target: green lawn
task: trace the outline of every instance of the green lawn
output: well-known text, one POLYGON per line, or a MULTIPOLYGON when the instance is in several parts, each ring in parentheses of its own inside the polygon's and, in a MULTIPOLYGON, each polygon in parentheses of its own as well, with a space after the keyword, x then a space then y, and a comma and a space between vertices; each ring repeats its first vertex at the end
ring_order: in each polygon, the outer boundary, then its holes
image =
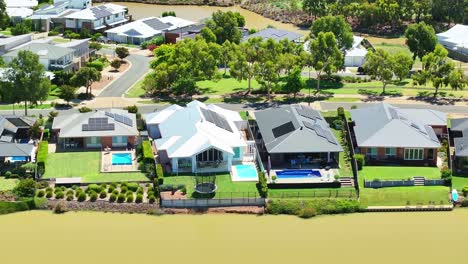
POLYGON ((16 185, 18 181, 17 179, 5 179, 4 177, 0 177, 0 191, 5 191, 12 190, 16 185))
POLYGON ((51 153, 48 155, 45 174, 42 178, 81 177, 83 182, 109 182, 132 181, 144 181, 149 179, 142 173, 136 172, 100 173, 100 158, 101 152, 93 151, 88 152, 75 152, 51 153))
MULTIPOLYGON (((232 192, 233 197, 258 197, 258 193, 256 185, 256 182, 232 182, 230 174, 217 174, 216 177, 217 192, 215 197, 220 198, 229 198, 232 192)), ((187 189, 187 196, 192 197, 194 190, 196 179, 195 181, 195 176, 189 175, 183 175, 179 176, 165 176, 164 180, 164 184, 184 184, 187 189)))
POLYGON ((0 34, 7 36, 11 36, 12 35, 11 30, 10 28, 6 28, 5 30, 0 30, 0 34))
MULTIPOLYGON (((28 109, 48 109, 52 108, 50 104, 41 104, 37 105, 28 105, 28 109)), ((11 104, 0 104, 0 110, 11 110, 13 109, 13 105, 11 104)), ((24 112, 24 104, 15 104, 14 108, 19 111, 23 110, 24 112)))
MULTIPOLYGON (((202 94, 213 95, 221 95, 228 94, 236 92, 243 92, 247 91, 248 81, 242 81, 240 82, 233 78, 227 76, 218 81, 209 80, 196 82, 202 94)), ((261 87, 256 80, 252 80, 251 83, 252 89, 257 89, 261 87)))
POLYGON ((428 179, 440 179, 440 170, 436 167, 418 167, 396 166, 364 166, 363 169, 359 173, 359 177, 368 180, 378 179, 383 180, 399 180, 411 178, 415 176, 422 176, 428 179))
POLYGON ((145 91, 142 86, 143 84, 144 78, 143 78, 140 80, 132 86, 124 96, 128 98, 137 98, 144 97, 145 93, 145 91))
POLYGON ((455 176, 455 174, 452 178, 452 187, 458 191, 460 191, 464 188, 462 187, 468 186, 468 176, 455 176))
POLYGON ((368 188, 360 188, 360 201, 363 206, 396 206, 413 205, 445 204, 449 204, 449 199, 448 195, 449 191, 449 187, 439 186, 420 186, 416 187, 393 187, 376 189, 368 188))

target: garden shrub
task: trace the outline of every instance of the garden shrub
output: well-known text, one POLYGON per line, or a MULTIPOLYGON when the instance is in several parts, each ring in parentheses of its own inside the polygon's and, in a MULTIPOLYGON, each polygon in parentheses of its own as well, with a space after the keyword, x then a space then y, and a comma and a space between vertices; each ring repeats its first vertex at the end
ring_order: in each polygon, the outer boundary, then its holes
POLYGON ((67 189, 66 195, 69 196, 69 195, 73 196, 75 192, 71 189, 69 189, 68 191, 67 189))
POLYGON ((186 186, 183 184, 162 184, 164 185, 159 185, 159 191, 163 192, 170 191, 178 190, 183 188, 186 186))
POLYGON ((138 107, 135 105, 131 105, 133 106, 128 106, 123 108, 123 109, 129 111, 127 112, 132 113, 134 114, 138 113, 138 107))
POLYGON ((128 190, 126 186, 122 186, 120 189, 120 193, 121 193, 125 194, 128 190))
POLYGON ((79 192, 77 199, 79 202, 82 202, 86 200, 87 198, 87 196, 85 192, 79 192))
POLYGON ((111 187, 115 189, 118 187, 118 184, 114 182, 110 184, 109 187, 111 187))
POLYGON ((83 193, 85 192, 81 189, 77 189, 75 193, 75 197, 78 198, 81 193, 83 193))
POLYGON ((136 192, 138 190, 139 186, 139 184, 137 183, 129 183, 127 187, 128 189, 129 190, 133 192, 136 192))
POLYGON ((34 197, 36 193, 36 183, 32 178, 28 178, 28 179, 19 180, 21 181, 14 187, 13 192, 16 195, 20 197, 34 197))
POLYGON ((104 190, 108 189, 107 188, 107 185, 105 183, 101 183, 103 184, 100 184, 100 187, 104 190))
POLYGON ((464 188, 462 190, 463 195, 466 197, 468 196, 468 186, 464 186, 464 188))
POLYGON ((119 194, 119 192, 116 188, 113 192, 112 190, 112 194, 117 195, 119 194))
POLYGON ((80 186, 74 185, 73 184, 72 189, 76 191, 79 187, 80 186))
POLYGON ((305 219, 314 217, 317 214, 315 208, 307 207, 309 208, 304 208, 300 211, 299 216, 300 217, 305 219))
POLYGON ((357 165, 357 169, 359 170, 363 170, 362 169, 365 164, 365 162, 364 155, 360 154, 355 154, 354 157, 356 161, 357 165))
POLYGON ((55 206, 53 210, 54 213, 59 214, 65 213, 67 211, 67 207, 65 203, 63 202, 58 202, 55 206))
POLYGON ((468 207, 468 199, 464 199, 461 203, 461 207, 468 207))
POLYGON ((128 185, 128 183, 127 182, 124 182, 120 183, 120 185, 121 189, 123 187, 127 187, 128 185))
POLYGON ((164 180, 164 173, 162 165, 158 163, 157 165, 156 163, 156 175, 158 179, 158 184, 163 184, 164 180))
POLYGON ((155 196, 153 195, 152 195, 148 197, 149 203, 153 204, 156 200, 155 196))
POLYGON ((134 199, 133 193, 131 194, 127 194, 126 201, 127 203, 131 203, 135 200, 134 199))
POLYGON ((83 106, 84 107, 82 107, 77 110, 81 113, 85 113, 93 111, 92 110, 91 108, 83 106))
POLYGON ((96 184, 92 184, 88 185, 88 186, 86 190, 86 192, 91 193, 89 192, 93 192, 100 193, 102 191, 102 187, 96 184))
POLYGON ((0 201, 0 215, 29 210, 34 209, 34 205, 27 201, 12 202, 8 201, 0 201))
POLYGON ((267 180, 265 175, 263 172, 259 172, 259 182, 256 184, 259 194, 262 198, 266 198, 268 195, 268 191, 267 180))
POLYGON ((125 194, 126 196, 133 195, 133 192, 130 190, 128 190, 125 194))
POLYGON ((47 192, 52 192, 53 190, 53 188, 52 187, 48 187, 44 190, 47 192))
POLYGON ((37 194, 37 197, 44 197, 45 193, 45 191, 43 190, 39 190, 37 194))
POLYGON ((104 67, 104 65, 101 61, 97 60, 95 60, 90 62, 89 62, 85 65, 88 67, 94 68, 98 71, 102 71, 104 67))
POLYGON ((143 200, 143 195, 141 194, 137 194, 135 201, 137 203, 141 203, 143 200))
POLYGON ((38 144, 37 161, 37 170, 40 176, 44 174, 46 165, 48 154, 48 141, 42 141, 38 144))
POLYGON ((122 193, 118 195, 117 202, 119 203, 123 203, 124 202, 126 198, 124 194, 122 193))
POLYGON ((90 200, 91 202, 95 202, 97 200, 98 196, 99 195, 95 192, 91 192, 90 195, 90 200))
POLYGON ((36 183, 36 188, 39 189, 44 189, 48 187, 49 187, 49 185, 47 181, 41 181, 36 183))
POLYGON ((52 198, 53 196, 53 192, 51 191, 47 192, 46 193, 46 198, 52 198))
POLYGON ((358 200, 335 199, 321 199, 299 200, 286 200, 276 199, 274 200, 269 200, 267 206, 267 212, 271 214, 280 214, 297 215, 303 217, 300 215, 312 215, 314 210, 316 215, 325 214, 332 214, 351 213, 363 211, 358 200))
POLYGON ((144 193, 144 189, 141 187, 139 187, 137 191, 137 194, 143 194, 144 193))
POLYGON ((146 164, 154 164, 154 155, 151 146, 150 142, 148 140, 144 140, 142 143, 142 147, 143 163, 146 164))
POLYGON ((452 171, 448 168, 446 167, 441 169, 441 177, 445 182, 448 185, 450 185, 452 180, 452 171))
POLYGON ((112 193, 116 190, 115 189, 113 186, 109 186, 109 188, 107 190, 108 193, 112 193))
POLYGON ((345 112, 343 107, 338 107, 337 112, 337 116, 343 118, 341 119, 345 118, 345 112))
POLYGON ((8 179, 9 177, 10 179, 12 174, 11 171, 6 171, 4 175, 6 179, 7 178, 8 179))
POLYGON ((109 202, 111 202, 111 203, 116 201, 117 197, 117 195, 113 193, 112 193, 109 198, 109 202))
POLYGON ((56 193, 55 196, 56 199, 63 199, 64 197, 64 193, 61 191, 60 191, 56 193))
POLYGON ((99 198, 103 199, 107 198, 107 192, 104 190, 102 190, 99 195, 99 198))
POLYGON ((72 195, 67 195, 66 200, 68 201, 72 201, 74 198, 74 196, 72 195))

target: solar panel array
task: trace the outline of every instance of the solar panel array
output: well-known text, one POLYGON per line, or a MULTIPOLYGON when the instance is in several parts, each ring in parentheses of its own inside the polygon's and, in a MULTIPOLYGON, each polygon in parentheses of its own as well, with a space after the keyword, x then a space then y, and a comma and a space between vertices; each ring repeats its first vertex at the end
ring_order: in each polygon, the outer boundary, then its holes
POLYGON ((158 19, 157 18, 153 18, 143 21, 143 23, 144 23, 152 28, 156 30, 162 30, 167 29, 171 26, 167 24, 162 22, 158 19))
POLYGON ((303 121, 304 126, 309 129, 315 131, 318 136, 322 137, 327 139, 327 141, 333 144, 337 145, 337 143, 331 132, 322 128, 321 126, 317 124, 313 124, 309 122, 305 121, 303 121))
POLYGON ((273 134, 275 138, 278 138, 282 136, 290 133, 296 130, 292 122, 290 121, 272 129, 273 134))
POLYGON ((301 108, 296 108, 297 113, 302 116, 313 120, 317 119, 322 120, 322 118, 319 112, 314 110, 307 107, 302 106, 301 108))
POLYGON ((89 118, 88 120, 88 124, 82 124, 82 131, 104 131, 115 130, 115 125, 111 123, 108 123, 108 118, 106 117, 101 117, 99 118, 89 118))
POLYGON ((112 13, 108 10, 106 6, 98 6, 90 9, 93 13, 95 17, 99 19, 100 18, 106 17, 112 15, 112 13))
POLYGON ((208 109, 200 108, 201 111, 206 121, 207 121, 214 124, 215 125, 220 128, 230 132, 233 132, 229 124, 225 118, 217 113, 208 109))
POLYGON ((133 123, 132 119, 126 116, 118 114, 114 114, 114 120, 116 121, 124 124, 131 127, 133 126, 133 123))

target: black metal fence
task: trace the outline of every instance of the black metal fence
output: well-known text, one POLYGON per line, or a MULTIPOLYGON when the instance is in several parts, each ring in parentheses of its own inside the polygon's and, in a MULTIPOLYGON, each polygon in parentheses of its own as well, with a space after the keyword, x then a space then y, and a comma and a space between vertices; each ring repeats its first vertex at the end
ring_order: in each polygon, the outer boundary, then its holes
POLYGON ((351 131, 347 118, 344 115, 343 120, 345 128, 345 131, 344 131, 347 143, 350 159, 350 161, 352 169, 353 174, 354 184, 358 197, 359 195, 359 191, 358 172, 358 168, 357 163, 355 159, 355 155, 351 131))
MULTIPOLYGON (((381 180, 375 181, 377 180, 368 181, 364 179, 364 187, 367 188, 375 188, 396 187, 402 187, 415 186, 415 182, 413 179, 409 180, 381 180)), ((425 179, 424 181, 424 185, 422 186, 444 186, 446 182, 442 179, 425 179)))
POLYGON ((211 195, 202 195, 196 198, 184 199, 170 199, 162 197, 160 201, 161 207, 170 208, 198 208, 221 207, 244 206, 265 206, 265 199, 260 197, 257 192, 218 192, 210 196, 211 195))
POLYGON ((316 190, 298 191, 293 191, 281 192, 277 191, 273 192, 269 191, 268 198, 286 199, 289 198, 340 198, 357 199, 358 195, 355 189, 350 188, 348 189, 326 190, 314 189, 316 190))

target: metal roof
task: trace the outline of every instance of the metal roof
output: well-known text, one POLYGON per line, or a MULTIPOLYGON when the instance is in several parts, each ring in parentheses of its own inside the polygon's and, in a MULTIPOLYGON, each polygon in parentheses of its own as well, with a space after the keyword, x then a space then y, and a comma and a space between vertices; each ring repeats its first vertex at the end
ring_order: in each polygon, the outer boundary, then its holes
POLYGON ((244 37, 242 41, 246 41, 251 38, 256 37, 260 37, 264 39, 273 39, 277 41, 284 39, 287 39, 291 41, 294 41, 303 37, 301 34, 285 30, 283 30, 272 28, 266 28, 255 33, 244 37))
POLYGON ((9 143, 4 143, 0 142, 0 157, 28 157, 32 156, 34 148, 34 145, 30 144, 9 143))

